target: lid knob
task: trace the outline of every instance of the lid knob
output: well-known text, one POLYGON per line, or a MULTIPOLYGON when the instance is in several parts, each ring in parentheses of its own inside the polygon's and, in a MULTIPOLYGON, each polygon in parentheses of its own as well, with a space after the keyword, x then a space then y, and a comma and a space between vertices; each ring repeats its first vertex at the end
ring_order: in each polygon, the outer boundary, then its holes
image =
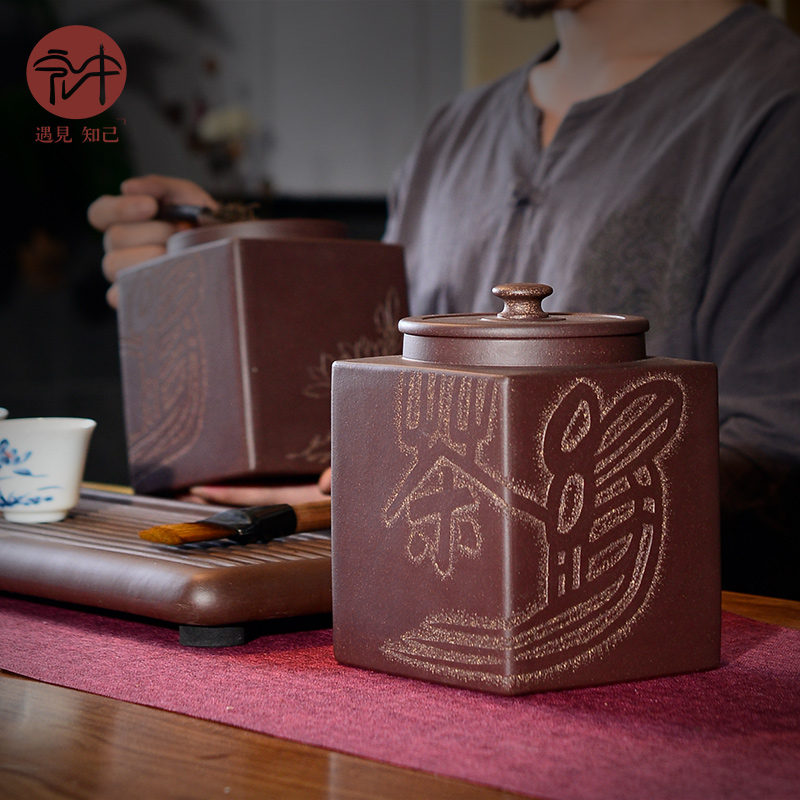
POLYGON ((512 283, 495 286, 491 292, 504 301, 504 308, 496 316, 503 319, 541 319, 549 317, 547 313, 541 309, 542 300, 553 293, 553 288, 545 284, 527 283, 512 283))

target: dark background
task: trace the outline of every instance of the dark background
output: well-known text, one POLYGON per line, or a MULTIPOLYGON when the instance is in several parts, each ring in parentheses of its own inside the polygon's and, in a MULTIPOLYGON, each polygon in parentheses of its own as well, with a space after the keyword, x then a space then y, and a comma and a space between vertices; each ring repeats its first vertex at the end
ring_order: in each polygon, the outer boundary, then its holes
MULTIPOLYGON (((353 238, 380 239, 385 225, 385 197, 379 193, 287 193, 267 180, 238 186, 227 153, 200 143, 190 125, 199 88, 212 86, 227 57, 236 66, 237 44, 216 18, 220 0, 116 0, 100 3, 89 0, 0 0, 0 107, 2 111, 0 176, 5 197, 0 223, 0 318, 3 344, 0 371, 0 406, 8 408, 11 416, 89 416, 98 422, 88 457, 86 480, 125 485, 128 479, 115 312, 105 302, 107 283, 101 273, 102 237, 87 224, 86 208, 99 194, 116 194, 122 179, 154 171, 196 179, 222 199, 259 202, 259 217, 309 217, 342 220, 353 238), (40 107, 28 90, 24 72, 31 50, 43 35, 66 24, 93 24, 112 35, 125 53, 129 78, 120 100, 105 114, 86 120, 65 120, 40 107), (182 30, 174 48, 165 48, 156 35, 142 34, 141 13, 161 14, 165 22, 182 30), (204 65, 197 84, 175 89, 176 69, 192 58, 204 65), (68 126, 72 141, 47 143, 36 140, 36 129, 68 126), (119 142, 83 142, 83 126, 102 129, 117 128, 119 142), (157 157, 178 143, 186 159, 165 163, 157 157), (193 163, 199 165, 196 175, 184 169, 193 163), (120 118, 129 115, 127 128, 120 118)), ((351 3, 342 10, 352 15, 358 7, 351 3)))

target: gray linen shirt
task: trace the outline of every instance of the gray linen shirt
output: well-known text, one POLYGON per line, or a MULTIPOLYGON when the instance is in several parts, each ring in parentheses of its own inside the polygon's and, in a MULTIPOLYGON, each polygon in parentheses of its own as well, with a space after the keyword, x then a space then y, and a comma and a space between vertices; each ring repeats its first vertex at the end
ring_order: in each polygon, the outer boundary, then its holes
POLYGON ((638 314, 649 318, 648 353, 715 362, 719 368, 721 444, 741 460, 800 464, 800 40, 779 21, 756 7, 744 6, 619 90, 573 105, 547 149, 540 146, 540 113, 527 95, 527 76, 534 62, 495 83, 461 95, 437 113, 396 178, 385 240, 405 246, 412 314, 497 310, 491 286, 510 281, 544 282, 555 288, 545 309, 638 314))

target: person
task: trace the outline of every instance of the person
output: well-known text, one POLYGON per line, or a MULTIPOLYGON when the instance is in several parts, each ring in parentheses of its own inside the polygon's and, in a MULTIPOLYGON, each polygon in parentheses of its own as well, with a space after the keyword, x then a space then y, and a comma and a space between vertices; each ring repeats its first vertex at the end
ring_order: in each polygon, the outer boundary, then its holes
MULTIPOLYGON (((649 318, 648 353, 715 362, 718 368, 725 567, 727 587, 791 596, 799 594, 800 531, 793 501, 800 461, 800 361, 797 320, 800 303, 800 155, 795 143, 800 124, 800 39, 765 10, 739 0, 649 0, 625 4, 612 0, 514 0, 518 13, 536 13, 553 6, 558 41, 518 71, 460 95, 435 114, 396 176, 385 239, 405 247, 411 314, 491 311, 491 286, 516 280, 553 285, 560 309, 641 314, 649 318)), ((213 200, 197 185, 159 175, 125 181, 121 196, 99 198, 89 209, 90 222, 105 233, 104 273, 111 281, 121 268, 161 253, 172 226, 152 220, 158 200, 212 204, 213 200)), ((251 487, 244 496, 237 487, 199 487, 196 496, 217 502, 253 502, 271 498, 251 487)))

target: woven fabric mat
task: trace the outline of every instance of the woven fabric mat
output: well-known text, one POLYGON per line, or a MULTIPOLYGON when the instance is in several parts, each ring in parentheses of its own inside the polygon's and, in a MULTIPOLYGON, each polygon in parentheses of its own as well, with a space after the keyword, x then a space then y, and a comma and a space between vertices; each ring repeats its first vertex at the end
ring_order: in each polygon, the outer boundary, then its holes
POLYGON ((209 650, 180 647, 175 628, 0 594, 0 668, 49 683, 223 723, 376 760, 554 800, 694 798, 800 798, 800 631, 761 623, 727 613, 723 614, 722 667, 710 672, 610 686, 509 698, 493 696, 345 667, 333 658, 330 629, 264 636, 240 647, 209 650))

